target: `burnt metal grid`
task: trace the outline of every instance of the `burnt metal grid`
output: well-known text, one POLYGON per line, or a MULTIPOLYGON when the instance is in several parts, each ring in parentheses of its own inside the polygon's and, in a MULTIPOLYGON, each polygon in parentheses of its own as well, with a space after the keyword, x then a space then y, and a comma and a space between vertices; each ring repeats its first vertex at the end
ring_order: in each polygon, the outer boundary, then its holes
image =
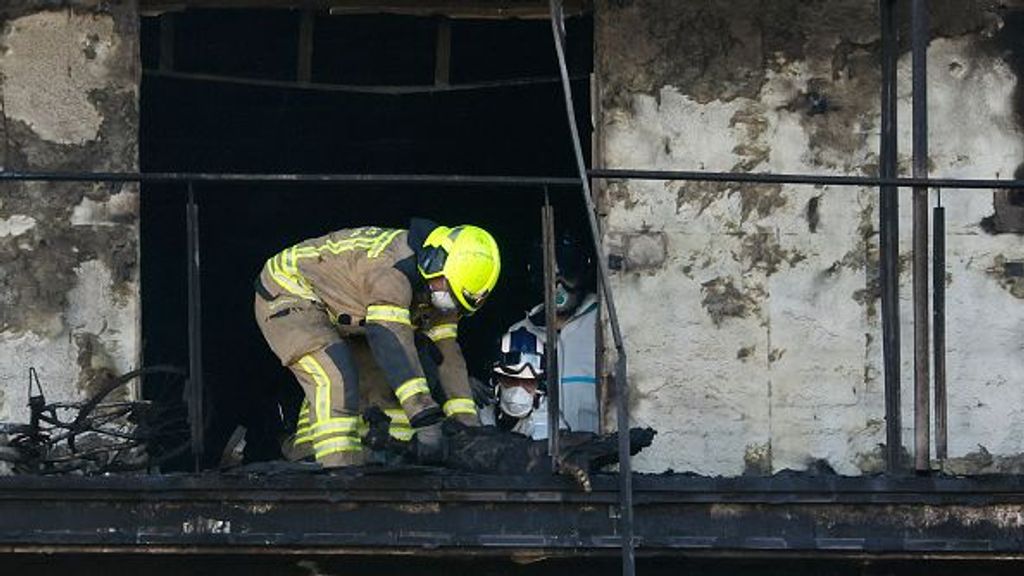
MULTIPOLYGON (((921 197, 927 202, 927 189, 1024 189, 1024 180, 927 178, 927 129, 925 51, 928 43, 927 0, 912 0, 913 99, 914 169, 913 178, 898 178, 897 165, 896 63, 898 52, 897 0, 878 0, 882 46, 880 168, 878 177, 615 169, 583 170, 581 161, 581 178, 386 174, 263 174, 49 172, 0 171, 0 181, 172 182, 184 184, 188 191, 190 351, 192 380, 190 404, 197 422, 201 422, 201 360, 198 355, 199 267, 200 243, 195 193, 202 182, 234 183, 359 184, 481 186, 588 189, 588 179, 628 179, 781 184, 880 188, 880 266, 887 431, 886 460, 890 477, 879 481, 863 480, 855 492, 872 503, 928 505, 943 493, 938 480, 915 484, 913 489, 892 491, 900 469, 901 442, 899 435, 900 362, 897 259, 899 206, 897 192, 902 186, 915 189, 915 214, 914 239, 915 253, 927 244, 927 213, 920 210, 921 197)), ((622 549, 624 574, 632 574, 632 534, 633 492, 628 455, 622 459, 618 491, 606 486, 587 499, 566 494, 562 485, 549 494, 533 486, 525 496, 526 500, 565 500, 610 499, 618 504, 616 534, 601 541, 622 549)), ((920 361, 929 357, 927 326, 923 332, 915 328, 915 444, 917 456, 928 450, 927 369, 920 361)), ((716 542, 732 542, 724 548, 793 548, 786 543, 759 539, 739 541, 722 540, 717 537, 674 537, 662 543, 670 547, 714 547, 716 542)), ((754 493, 761 494, 747 504, 801 502, 801 497, 790 483, 766 479, 754 493)), ((901 545, 894 540, 878 549, 929 550, 933 544, 943 550, 965 550, 976 544, 957 545, 955 539, 920 541, 904 538, 901 545)), ((915 266, 915 319, 927 319, 927 283, 919 274, 927 274, 927 261, 915 266)), ((985 506, 989 492, 978 490, 974 480, 956 479, 943 486, 961 486, 952 492, 967 502, 985 506)), ((936 369, 935 395, 944 401, 937 404, 937 433, 940 457, 945 455, 945 385, 936 369)), ((842 479, 843 485, 829 482, 809 500, 824 503, 848 503, 843 497, 852 479, 842 479)), ((0 502, 21 501, 28 494, 45 493, 45 484, 36 479, 16 489, 16 499, 0 492, 0 502)), ((668 511, 672 506, 660 497, 651 497, 644 486, 637 494, 640 507, 649 511, 651 504, 668 511)), ((729 503, 732 493, 709 487, 700 491, 702 502, 729 503)), ((551 0, 552 20, 556 50, 560 49, 560 1, 551 0)), ((1009 543, 976 545, 985 551, 1004 549, 1020 552, 1024 547, 1018 538, 1009 543)), ((944 300, 938 297, 933 315, 936 327, 944 325, 944 300)), ((1012 496, 1013 503, 1024 501, 1019 479, 1010 482, 1012 496)), ((399 500, 418 501, 417 492, 401 491, 393 493, 399 500)), ((597 228, 590 196, 585 193, 594 232, 597 228)), ((838 538, 840 547, 864 548, 848 539, 838 538)), ((528 546, 544 548, 559 543, 541 539, 528 546)), ((619 409, 620 429, 628 427, 628 414, 619 409)), ((136 489, 148 481, 135 477, 126 481, 136 489)), ((567 107, 571 117, 572 95, 566 88, 567 107)), ((935 353, 939 363, 941 350, 937 333, 935 353)), ((918 460, 917 472, 928 471, 918 460)), ((452 497, 458 498, 459 490, 450 488, 452 497)), ((330 489, 332 503, 340 497, 330 489)), ((576 146, 579 138, 570 122, 576 146)), ((403 486, 409 487, 410 478, 402 478, 403 486)), ((57 492, 69 495, 64 484, 57 492)), ((194 431, 201 443, 201 427, 194 431)), ((940 237, 935 246, 941 249, 944 244, 940 237)), ((938 225, 935 232, 940 235, 944 230, 938 225)), ((563 64, 563 86, 567 79, 563 64)), ((615 316, 611 310, 609 317, 614 324, 615 316)), ((715 486, 730 482, 720 479, 715 486)), ((45 529, 37 535, 44 540, 45 529)), ((111 499, 119 497, 100 492, 111 499)), ((280 501, 291 501, 282 494, 280 501)), ((8 519, 21 516, 5 514, 8 519)), ((608 270, 602 270, 605 281, 608 270)))

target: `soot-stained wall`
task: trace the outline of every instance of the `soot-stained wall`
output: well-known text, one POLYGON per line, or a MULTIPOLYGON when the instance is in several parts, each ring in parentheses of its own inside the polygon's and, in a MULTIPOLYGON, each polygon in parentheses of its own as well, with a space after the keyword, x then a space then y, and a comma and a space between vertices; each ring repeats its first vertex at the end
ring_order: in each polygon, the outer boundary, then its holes
MULTIPOLYGON (((125 372, 137 364, 139 347, 137 186, 131 184, 0 182, 0 420, 26 420, 26 378, 30 366, 37 368, 48 399, 79 399, 103 372, 125 372)), ((137 167, 138 81, 137 15, 134 1, 7 1, 0 5, 0 164, 9 171, 135 171, 137 167)))
MULTIPOLYGON (((878 472, 885 435, 878 269, 878 192, 865 188, 614 181, 599 188, 607 245, 624 263, 612 279, 631 362, 632 413, 636 421, 660 429, 655 445, 636 459, 641 471, 687 470, 710 474, 764 474, 826 463, 842 474, 878 472)), ((612 168, 787 172, 873 175, 877 173, 880 99, 880 45, 877 3, 860 0, 617 0, 597 2, 595 32, 597 87, 596 164, 612 168)), ((1024 281, 1014 275, 1024 257, 1022 236, 995 229, 996 205, 1018 206, 1001 193, 949 191, 941 196, 947 215, 947 271, 950 471, 964 473, 1020 470, 1024 441, 1024 281)), ((1021 2, 931 1, 933 34, 928 54, 932 176, 1011 179, 1024 161, 1021 96, 1021 2)), ((900 260, 904 445, 912 446, 912 347, 910 194, 902 190, 900 260)), ((899 66, 900 172, 910 174, 910 60, 905 33, 899 66)))

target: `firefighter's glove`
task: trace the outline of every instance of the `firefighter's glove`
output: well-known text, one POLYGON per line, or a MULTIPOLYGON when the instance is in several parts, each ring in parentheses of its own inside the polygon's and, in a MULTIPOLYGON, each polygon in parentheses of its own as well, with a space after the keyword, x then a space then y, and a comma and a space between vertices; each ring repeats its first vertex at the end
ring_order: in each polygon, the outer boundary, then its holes
POLYGON ((388 448, 389 444, 390 436, 389 432, 391 419, 382 409, 377 406, 372 406, 363 411, 363 418, 368 426, 368 430, 362 440, 364 445, 373 450, 384 450, 388 448))
POLYGON ((426 426, 417 429, 412 442, 412 449, 417 463, 425 465, 442 465, 447 461, 448 443, 442 427, 442 421, 426 426))

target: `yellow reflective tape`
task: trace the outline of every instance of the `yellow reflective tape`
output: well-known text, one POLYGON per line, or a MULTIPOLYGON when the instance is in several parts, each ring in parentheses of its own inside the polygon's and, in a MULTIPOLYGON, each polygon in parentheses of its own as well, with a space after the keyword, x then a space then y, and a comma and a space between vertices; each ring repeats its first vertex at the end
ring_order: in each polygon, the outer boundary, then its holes
POLYGON ((314 444, 314 448, 318 449, 333 444, 345 444, 361 446, 361 440, 353 435, 345 435, 343 436, 339 436, 332 438, 320 440, 314 444))
POLYGON ((411 326, 409 309, 388 305, 371 305, 367 307, 366 321, 387 322, 398 323, 411 326))
POLYGON ((376 244, 368 253, 368 258, 377 258, 387 247, 402 230, 392 230, 392 231, 384 233, 378 240, 376 244))
POLYGON ((457 337, 457 329, 458 325, 454 323, 436 325, 426 331, 426 336, 435 342, 436 342, 446 339, 453 339, 457 337))
POLYGON ((316 385, 315 396, 315 412, 317 421, 328 421, 331 417, 331 383, 323 368, 320 364, 314 357, 308 355, 300 358, 299 363, 302 367, 313 379, 316 385))
POLYGON ((346 252, 361 249, 368 251, 374 247, 376 240, 375 238, 351 238, 345 240, 335 241, 328 238, 322 245, 311 247, 304 247, 302 256, 307 258, 311 251, 320 254, 324 252, 329 252, 336 255, 346 252))
POLYGON ((304 298, 316 300, 316 297, 308 283, 298 270, 298 261, 303 258, 315 257, 324 252, 336 254, 359 249, 366 250, 369 257, 377 257, 403 230, 383 230, 370 237, 357 237, 339 241, 327 240, 319 246, 293 246, 272 257, 266 264, 271 277, 281 288, 290 293, 304 298))
POLYGON ((443 406, 443 410, 446 416, 450 416, 458 414, 476 414, 476 408, 472 399, 468 398, 454 398, 445 402, 443 406))
POLYGON ((390 417, 392 426, 399 424, 409 424, 409 419, 407 415, 403 409, 388 409, 384 412, 390 417))
POLYGON ((316 300, 315 296, 305 280, 298 273, 290 274, 282 270, 277 262, 278 255, 268 260, 266 265, 272 279, 284 290, 292 294, 303 298, 316 300))
POLYGON ((416 394, 425 393, 429 394, 429 388, 425 378, 421 377, 416 377, 405 382, 394 391, 400 403, 403 403, 416 394))
POLYGON ((326 422, 313 425, 310 430, 309 439, 315 439, 330 435, 347 434, 349 435, 357 431, 361 418, 356 416, 350 417, 334 418, 326 422))
POLYGON ((285 250, 268 260, 267 267, 273 280, 283 289, 292 294, 309 299, 317 299, 305 278, 298 272, 298 263, 299 259, 315 257, 326 251, 336 255, 344 252, 361 249, 367 251, 368 257, 375 259, 403 230, 395 230, 367 229, 363 234, 368 232, 373 235, 354 237, 339 241, 327 239, 323 244, 316 246, 295 245, 285 250))
POLYGON ((413 429, 408 427, 402 428, 395 428, 393 427, 389 430, 389 434, 391 437, 401 441, 410 441, 415 433, 413 429))
POLYGON ((351 436, 342 436, 319 441, 314 444, 314 455, 318 459, 328 455, 340 452, 362 451, 362 446, 359 439, 351 436))
POLYGON ((290 275, 295 271, 289 261, 289 255, 293 254, 295 249, 294 247, 284 250, 276 256, 279 260, 278 269, 284 273, 290 275))

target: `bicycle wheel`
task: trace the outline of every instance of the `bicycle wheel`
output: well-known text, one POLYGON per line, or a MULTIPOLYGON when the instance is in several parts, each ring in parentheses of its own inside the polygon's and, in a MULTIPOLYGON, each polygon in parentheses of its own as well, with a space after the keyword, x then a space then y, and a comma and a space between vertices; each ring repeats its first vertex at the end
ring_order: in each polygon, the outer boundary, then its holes
POLYGON ((85 437, 89 437, 91 446, 84 447, 85 452, 93 456, 103 451, 112 456, 110 464, 117 460, 117 454, 153 443, 157 445, 166 444, 164 440, 187 432, 187 416, 182 403, 167 402, 164 406, 146 400, 103 402, 114 392, 127 386, 134 385, 150 387, 164 392, 183 393, 185 382, 185 371, 181 368, 169 365, 155 365, 134 370, 103 384, 93 396, 81 404, 77 415, 68 428, 66 438, 71 457, 82 452, 78 445, 85 437))

